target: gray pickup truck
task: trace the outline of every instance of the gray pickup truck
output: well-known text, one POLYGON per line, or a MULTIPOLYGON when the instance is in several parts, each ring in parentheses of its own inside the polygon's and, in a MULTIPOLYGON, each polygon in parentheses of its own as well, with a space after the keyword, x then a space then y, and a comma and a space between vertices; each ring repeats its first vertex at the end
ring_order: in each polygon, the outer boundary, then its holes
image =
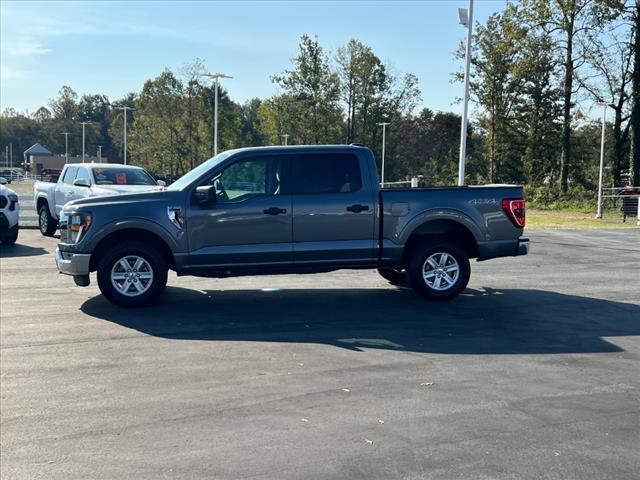
POLYGON ((182 275, 213 277, 268 274, 317 273, 343 269, 376 269, 392 284, 410 287, 427 299, 442 300, 453 298, 463 291, 470 277, 470 257, 480 260, 528 254, 528 240, 521 238, 525 221, 523 190, 518 186, 490 186, 400 189, 380 189, 375 161, 369 148, 354 146, 302 146, 246 148, 224 152, 200 165, 161 191, 82 199, 66 204, 61 214, 61 236, 55 259, 60 272, 73 276, 77 285, 88 286, 90 272, 97 271, 98 288, 109 301, 125 307, 146 304, 160 295, 166 285, 168 268, 182 275))

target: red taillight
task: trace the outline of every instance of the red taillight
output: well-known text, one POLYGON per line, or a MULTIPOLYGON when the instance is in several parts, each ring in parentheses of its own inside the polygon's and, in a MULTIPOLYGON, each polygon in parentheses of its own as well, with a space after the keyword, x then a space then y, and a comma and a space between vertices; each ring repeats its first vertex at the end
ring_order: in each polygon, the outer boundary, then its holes
POLYGON ((525 218, 525 200, 520 198, 521 199, 502 199, 502 208, 506 214, 516 227, 520 228, 524 228, 526 219, 525 218))

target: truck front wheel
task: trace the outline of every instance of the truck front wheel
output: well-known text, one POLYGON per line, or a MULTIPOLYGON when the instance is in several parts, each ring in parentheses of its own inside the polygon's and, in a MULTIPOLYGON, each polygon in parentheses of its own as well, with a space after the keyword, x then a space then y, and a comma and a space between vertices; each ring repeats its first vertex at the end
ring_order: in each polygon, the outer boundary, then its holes
POLYGON ((166 286, 168 269, 166 261, 162 254, 155 249, 141 242, 125 242, 113 246, 105 253, 98 266, 97 277, 99 287, 103 295, 114 304, 125 307, 135 307, 148 304, 159 296, 166 286))
POLYGON ((39 229, 42 235, 47 236, 53 236, 57 229, 58 223, 56 219, 50 214, 48 205, 44 204, 39 208, 38 213, 39 229))
POLYGON ((460 246, 442 241, 425 244, 420 248, 416 249, 411 258, 407 269, 409 282, 416 293, 430 300, 448 300, 456 297, 466 288, 470 275, 470 266, 468 256, 460 246))

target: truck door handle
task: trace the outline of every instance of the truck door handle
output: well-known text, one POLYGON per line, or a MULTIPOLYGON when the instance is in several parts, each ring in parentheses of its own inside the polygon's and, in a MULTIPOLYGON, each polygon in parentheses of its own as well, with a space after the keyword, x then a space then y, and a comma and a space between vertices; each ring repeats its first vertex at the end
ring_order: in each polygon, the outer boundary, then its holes
POLYGON ((285 214, 286 214, 287 210, 276 207, 272 207, 264 210, 264 214, 272 215, 285 214))
POLYGON ((355 205, 348 206, 345 210, 356 213, 369 210, 369 207, 366 205, 353 204, 355 205))

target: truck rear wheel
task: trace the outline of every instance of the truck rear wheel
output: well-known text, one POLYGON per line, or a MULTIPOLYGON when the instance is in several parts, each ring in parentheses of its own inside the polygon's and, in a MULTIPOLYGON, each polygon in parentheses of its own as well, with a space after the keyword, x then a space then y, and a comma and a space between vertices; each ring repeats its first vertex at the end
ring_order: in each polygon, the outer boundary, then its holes
POLYGON ((399 271, 389 268, 378 268, 378 273, 384 278, 391 284, 397 286, 406 287, 408 284, 406 273, 405 271, 399 271))
POLYGON ((58 223, 56 219, 50 214, 48 205, 45 204, 41 206, 38 212, 39 229, 42 235, 47 236, 53 236, 57 229, 58 223))
POLYGON ((144 243, 131 241, 115 245, 108 250, 100 261, 97 271, 98 285, 103 295, 114 304, 124 307, 135 307, 147 304, 157 298, 165 288, 167 281, 167 262, 160 252, 144 243))
POLYGON ((430 300, 449 300, 459 295, 467 286, 470 276, 470 266, 468 257, 465 251, 458 245, 444 241, 439 241, 426 244, 414 252, 407 267, 409 283, 416 293, 430 300))

